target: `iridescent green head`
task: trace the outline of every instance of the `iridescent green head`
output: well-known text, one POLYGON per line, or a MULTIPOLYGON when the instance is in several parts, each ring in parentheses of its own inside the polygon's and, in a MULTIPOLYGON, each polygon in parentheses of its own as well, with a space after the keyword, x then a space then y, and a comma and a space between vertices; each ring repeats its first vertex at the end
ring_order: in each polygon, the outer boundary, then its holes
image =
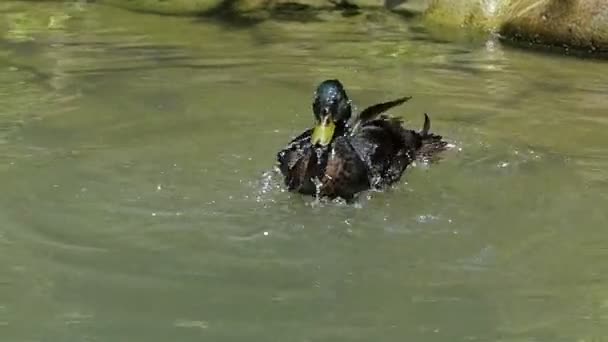
POLYGON ((313 144, 318 144, 325 146, 330 144, 334 136, 336 129, 343 130, 351 116, 352 111, 350 101, 346 93, 342 84, 337 80, 325 80, 317 87, 313 104, 313 111, 316 123, 312 135, 311 140, 313 144))

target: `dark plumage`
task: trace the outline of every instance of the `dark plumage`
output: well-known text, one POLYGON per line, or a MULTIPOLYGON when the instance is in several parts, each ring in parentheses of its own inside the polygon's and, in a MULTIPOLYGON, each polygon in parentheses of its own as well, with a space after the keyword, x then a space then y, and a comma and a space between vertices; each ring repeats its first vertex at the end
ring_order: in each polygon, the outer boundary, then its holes
POLYGON ((285 184, 290 191, 322 197, 352 199, 358 192, 372 188, 381 188, 397 182, 408 165, 415 159, 422 156, 429 157, 444 149, 446 145, 441 136, 429 133, 430 120, 426 114, 422 130, 417 131, 405 129, 400 118, 391 117, 381 114, 411 98, 407 97, 365 108, 354 120, 349 121, 352 111, 350 101, 341 83, 337 80, 328 80, 321 83, 316 90, 313 105, 313 110, 316 126, 303 132, 277 154, 279 168, 285 180, 285 184))

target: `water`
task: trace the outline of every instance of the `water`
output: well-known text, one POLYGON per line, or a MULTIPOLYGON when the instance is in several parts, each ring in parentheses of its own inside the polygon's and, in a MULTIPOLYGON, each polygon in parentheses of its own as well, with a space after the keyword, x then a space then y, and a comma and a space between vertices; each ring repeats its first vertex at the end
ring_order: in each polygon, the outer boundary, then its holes
POLYGON ((5 2, 0 4, 0 104, 0 340, 12 341, 602 341, 608 332, 607 251, 608 161, 608 65, 603 62, 521 52, 495 42, 466 37, 452 44, 411 20, 371 12, 355 17, 318 13, 315 21, 278 19, 251 26, 233 26, 209 20, 140 15, 92 4, 5 2), (439 163, 409 168, 403 181, 388 192, 373 192, 354 205, 317 202, 281 191, 279 179, 271 172, 276 152, 294 135, 311 124, 310 104, 314 87, 321 79, 341 78, 358 107, 406 95, 414 96, 400 111, 410 125, 421 128, 424 111, 432 117, 432 130, 445 136, 454 146, 439 163))

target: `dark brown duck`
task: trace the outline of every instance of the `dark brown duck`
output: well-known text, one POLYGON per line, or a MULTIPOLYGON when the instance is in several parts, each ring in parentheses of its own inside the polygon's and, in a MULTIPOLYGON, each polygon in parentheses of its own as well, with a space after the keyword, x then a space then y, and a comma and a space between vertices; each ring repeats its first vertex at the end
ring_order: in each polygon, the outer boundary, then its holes
POLYGON ((359 192, 370 189, 380 189, 399 181, 407 166, 418 157, 430 157, 445 149, 446 145, 441 136, 430 133, 430 120, 426 114, 422 130, 418 131, 405 129, 401 118, 385 116, 384 112, 407 101, 411 97, 404 97, 396 100, 374 105, 363 110, 354 120, 350 120, 352 113, 351 104, 342 84, 337 80, 326 80, 318 86, 312 106, 315 120, 315 127, 307 130, 292 140, 277 156, 280 171, 284 177, 285 184, 290 191, 314 196, 334 198, 339 197, 350 200, 359 192))

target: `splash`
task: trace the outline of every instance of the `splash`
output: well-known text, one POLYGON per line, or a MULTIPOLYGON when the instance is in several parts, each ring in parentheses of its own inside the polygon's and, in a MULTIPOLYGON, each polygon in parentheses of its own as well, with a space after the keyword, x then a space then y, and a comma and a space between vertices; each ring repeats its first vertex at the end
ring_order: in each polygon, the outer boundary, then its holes
POLYGON ((321 180, 318 177, 314 177, 312 180, 315 186, 315 198, 319 199, 320 197, 321 199, 321 193, 323 184, 321 180))
POLYGON ((266 202, 274 203, 276 202, 272 195, 277 193, 284 192, 281 186, 280 180, 280 171, 277 166, 272 169, 264 172, 261 177, 257 186, 257 189, 255 197, 256 202, 261 203, 268 203, 266 202))

